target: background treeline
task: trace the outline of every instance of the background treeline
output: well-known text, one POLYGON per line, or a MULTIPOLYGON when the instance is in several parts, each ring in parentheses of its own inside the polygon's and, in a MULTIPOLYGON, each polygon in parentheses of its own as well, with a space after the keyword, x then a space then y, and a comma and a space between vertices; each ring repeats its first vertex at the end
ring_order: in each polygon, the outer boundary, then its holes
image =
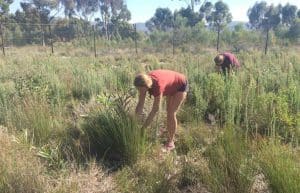
POLYGON ((168 8, 158 8, 153 16, 146 23, 146 29, 135 34, 135 26, 129 23, 131 15, 124 0, 29 0, 20 2, 21 9, 13 13, 9 13, 9 7, 13 2, 13 0, 0 0, 0 12, 1 30, 4 40, 3 44, 19 45, 36 44, 46 45, 50 40, 61 41, 70 41, 89 36, 96 35, 104 40, 110 40, 118 42, 123 40, 130 41, 136 39, 141 42, 159 47, 163 44, 168 45, 172 44, 178 47, 185 44, 200 43, 205 46, 210 45, 216 47, 219 51, 220 46, 224 46, 228 45, 232 48, 237 50, 249 47, 261 46, 261 42, 265 42, 264 47, 265 52, 267 52, 269 44, 276 45, 288 45, 299 42, 300 32, 300 10, 294 5, 288 3, 284 5, 268 5, 266 1, 257 2, 251 7, 248 10, 249 23, 241 23, 232 22, 232 16, 228 5, 221 1, 214 3, 207 1, 203 3, 199 1, 192 1, 186 8, 182 8, 173 12, 168 8))

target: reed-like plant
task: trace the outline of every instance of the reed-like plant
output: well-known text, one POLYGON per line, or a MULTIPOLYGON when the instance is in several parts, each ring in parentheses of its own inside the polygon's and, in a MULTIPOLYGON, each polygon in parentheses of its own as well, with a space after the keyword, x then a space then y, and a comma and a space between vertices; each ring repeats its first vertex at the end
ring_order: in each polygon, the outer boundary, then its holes
POLYGON ((249 192, 251 188, 254 177, 255 170, 253 157, 247 146, 247 143, 243 137, 238 132, 233 129, 227 128, 224 132, 216 141, 214 144, 209 147, 204 154, 208 161, 208 166, 210 171, 210 175, 207 178, 206 184, 208 184, 209 188, 212 192, 219 193, 225 193, 223 192, 234 193, 249 192))
POLYGON ((277 193, 281 193, 285 192, 290 193, 296 193, 300 192, 300 159, 299 154, 295 151, 289 146, 283 146, 279 143, 275 141, 265 142, 261 144, 261 148, 258 152, 257 158, 260 164, 261 170, 267 179, 272 192, 277 193))
POLYGON ((108 160, 121 162, 127 164, 131 164, 137 161, 140 154, 144 152, 146 143, 145 132, 138 123, 136 119, 127 112, 123 107, 113 103, 107 107, 103 109, 98 109, 91 113, 84 123, 82 127, 83 131, 86 136, 90 152, 96 155, 101 158, 108 160))

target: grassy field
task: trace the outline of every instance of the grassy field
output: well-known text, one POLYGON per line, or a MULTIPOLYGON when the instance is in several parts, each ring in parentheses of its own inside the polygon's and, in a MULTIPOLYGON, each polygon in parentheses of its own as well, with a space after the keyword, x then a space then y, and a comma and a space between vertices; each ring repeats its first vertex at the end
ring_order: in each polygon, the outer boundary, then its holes
MULTIPOLYGON (((95 58, 79 48, 70 56, 58 53, 51 56, 45 48, 29 47, 15 50, 0 59, 0 193, 26 193, 45 192, 49 193, 78 192, 122 192, 172 193, 180 192, 219 193, 252 193, 256 192, 295 193, 300 192, 300 72, 300 58, 298 50, 290 50, 274 51, 267 55, 254 51, 236 53, 242 65, 242 69, 228 78, 214 72, 213 58, 217 53, 206 48, 195 54, 179 53, 175 55, 162 53, 131 55, 122 53, 107 55, 95 58), (157 136, 158 128, 165 125, 165 102, 159 114, 149 129, 145 133, 133 115, 134 108, 137 101, 137 94, 133 84, 134 75, 139 72, 144 72, 160 68, 165 68, 182 72, 188 76, 190 87, 187 99, 182 109, 178 114, 179 126, 176 136, 176 151, 169 154, 161 154, 160 149, 164 139, 157 136), (36 51, 28 53, 28 49, 36 51)), ((145 111, 149 111, 151 100, 147 98, 145 111)))

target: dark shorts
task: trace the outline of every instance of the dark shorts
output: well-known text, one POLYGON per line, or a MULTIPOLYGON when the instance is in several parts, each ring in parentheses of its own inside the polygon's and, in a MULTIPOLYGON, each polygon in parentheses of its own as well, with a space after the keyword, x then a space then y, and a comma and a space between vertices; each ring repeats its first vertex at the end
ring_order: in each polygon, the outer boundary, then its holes
POLYGON ((180 92, 188 92, 189 88, 189 85, 187 79, 186 82, 177 90, 180 92))

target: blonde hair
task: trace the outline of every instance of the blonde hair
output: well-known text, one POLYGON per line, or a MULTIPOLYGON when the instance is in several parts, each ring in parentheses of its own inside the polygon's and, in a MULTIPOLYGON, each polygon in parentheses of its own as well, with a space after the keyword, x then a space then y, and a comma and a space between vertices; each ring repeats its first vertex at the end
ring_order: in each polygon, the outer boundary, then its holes
POLYGON ((152 84, 152 80, 150 76, 146 74, 142 73, 141 73, 137 75, 136 76, 134 80, 134 86, 139 87, 144 87, 151 88, 152 84))
POLYGON ((221 65, 224 61, 224 55, 222 54, 218 54, 214 59, 216 65, 221 65))

